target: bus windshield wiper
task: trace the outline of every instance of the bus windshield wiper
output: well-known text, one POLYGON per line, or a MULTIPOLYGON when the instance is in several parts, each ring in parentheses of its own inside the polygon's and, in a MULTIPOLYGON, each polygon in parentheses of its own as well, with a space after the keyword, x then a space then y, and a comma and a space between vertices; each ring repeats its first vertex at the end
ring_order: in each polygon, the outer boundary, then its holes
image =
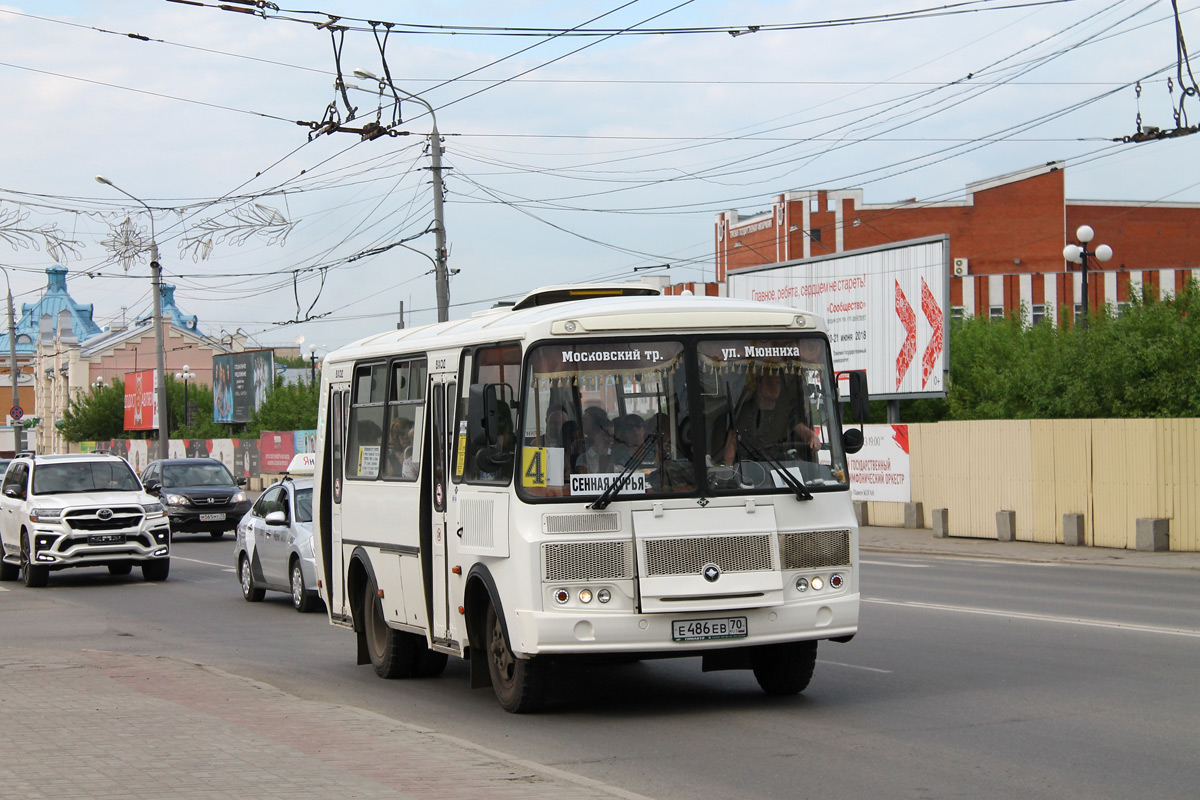
POLYGON ((769 464, 794 493, 798 500, 812 500, 813 496, 808 490, 802 479, 788 470, 777 460, 745 439, 742 432, 738 431, 734 434, 739 447, 744 446, 753 458, 760 461, 764 461, 769 464))
POLYGON ((589 509, 602 510, 608 506, 627 482, 636 468, 641 462, 650 445, 659 437, 660 433, 656 431, 646 436, 643 442, 630 456, 618 476, 593 503, 589 504, 589 509))

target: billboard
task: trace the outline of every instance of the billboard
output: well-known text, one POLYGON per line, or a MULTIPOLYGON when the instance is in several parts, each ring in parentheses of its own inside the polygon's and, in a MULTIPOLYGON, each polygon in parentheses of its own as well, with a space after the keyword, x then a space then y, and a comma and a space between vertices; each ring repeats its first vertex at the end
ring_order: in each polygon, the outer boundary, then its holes
POLYGON ((805 310, 823 317, 828 324, 835 370, 866 370, 872 399, 905 399, 945 395, 948 370, 949 268, 949 236, 937 236, 728 273, 728 296, 805 310))
POLYGON ((847 457, 849 470, 851 496, 853 500, 906 503, 911 501, 911 465, 907 425, 898 424, 894 425, 864 425, 864 446, 859 452, 847 457))
POLYGON ((260 408, 273 383, 274 377, 273 351, 262 350, 215 356, 213 360, 213 421, 220 423, 242 423, 249 422, 254 411, 260 408))
POLYGON ((158 420, 156 372, 152 369, 124 374, 124 429, 129 431, 138 430, 154 430, 158 428, 158 420))

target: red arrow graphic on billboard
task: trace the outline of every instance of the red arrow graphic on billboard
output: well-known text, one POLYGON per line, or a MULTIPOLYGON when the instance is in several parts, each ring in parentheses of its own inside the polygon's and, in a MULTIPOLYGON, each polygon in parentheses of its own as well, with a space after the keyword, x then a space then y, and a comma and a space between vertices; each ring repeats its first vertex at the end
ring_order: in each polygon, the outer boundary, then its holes
POLYGON ((922 388, 925 388, 930 376, 935 368, 937 359, 944 347, 944 339, 943 312, 937 302, 924 279, 922 277, 922 310, 931 327, 931 338, 923 354, 922 361, 923 371, 922 388))
POLYGON ((907 300, 903 291, 898 281, 895 281, 895 300, 896 312, 906 332, 905 340, 896 359, 897 372, 896 385, 898 391, 902 381, 910 366, 915 355, 917 346, 916 337, 916 316, 914 310, 907 300))

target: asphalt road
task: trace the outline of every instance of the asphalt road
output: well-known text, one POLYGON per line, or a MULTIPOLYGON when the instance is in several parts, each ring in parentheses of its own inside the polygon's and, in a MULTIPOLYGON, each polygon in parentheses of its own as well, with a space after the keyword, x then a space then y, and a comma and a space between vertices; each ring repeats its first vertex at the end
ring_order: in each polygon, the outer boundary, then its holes
POLYGON ((262 680, 300 697, 357 706, 650 796, 661 798, 929 797, 1194 798, 1200 771, 1196 734, 1200 711, 1196 672, 1200 659, 1200 573, 866 554, 861 632, 850 644, 822 644, 813 683, 802 696, 782 700, 762 695, 749 672, 701 673, 698 659, 556 668, 552 703, 542 715, 516 716, 503 713, 488 690, 470 691, 465 664, 454 660, 441 678, 415 681, 380 681, 369 667, 354 666, 354 635, 329 625, 324 614, 298 615, 282 593, 252 606, 241 598, 232 564, 233 540, 181 536, 176 542, 170 581, 158 585, 93 569, 53 573, 49 589, 29 590, 14 583, 0 584, 1 636, 11 644, 79 647, 177 656, 262 680))

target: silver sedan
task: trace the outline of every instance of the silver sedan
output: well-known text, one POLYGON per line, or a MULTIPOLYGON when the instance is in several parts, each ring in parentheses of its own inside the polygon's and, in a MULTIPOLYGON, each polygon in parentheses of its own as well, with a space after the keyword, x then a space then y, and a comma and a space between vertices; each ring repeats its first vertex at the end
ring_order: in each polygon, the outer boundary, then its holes
POLYGON ((313 547, 312 500, 313 478, 285 478, 267 488, 237 525, 236 534, 235 560, 243 596, 249 602, 261 602, 267 590, 290 593, 295 609, 303 614, 320 606, 316 580, 316 565, 313 547))

